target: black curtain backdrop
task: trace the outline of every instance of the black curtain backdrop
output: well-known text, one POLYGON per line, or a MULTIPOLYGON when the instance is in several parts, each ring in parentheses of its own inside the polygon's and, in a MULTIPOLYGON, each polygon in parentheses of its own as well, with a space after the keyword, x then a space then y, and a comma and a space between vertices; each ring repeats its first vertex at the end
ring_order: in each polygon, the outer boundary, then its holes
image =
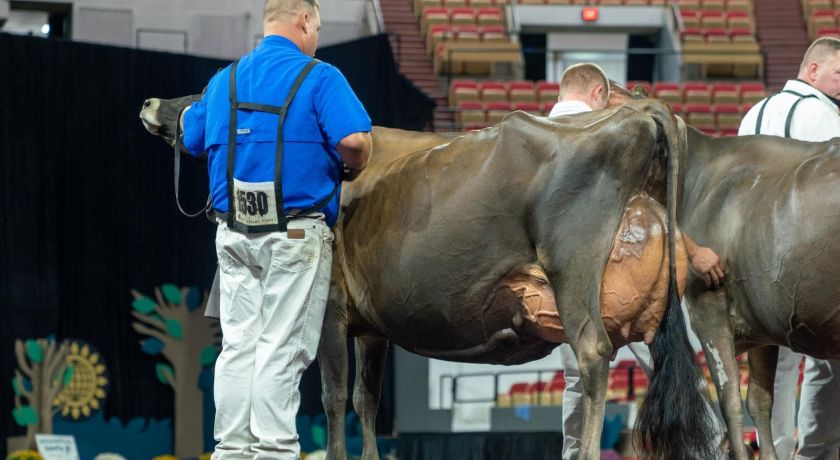
MULTIPOLYGON (((210 78, 228 62, 187 56, 0 34, 0 223, 0 452, 5 451, 5 437, 22 431, 12 421, 13 394, 10 382, 17 365, 13 351, 14 339, 46 337, 85 339, 103 355, 111 378, 104 410, 106 418, 171 418, 173 392, 156 380, 155 363, 161 360, 142 353, 138 342, 144 338, 131 329, 131 288, 150 294, 156 286, 167 283, 208 289, 215 269, 214 226, 203 218, 189 219, 178 214, 173 196, 171 151, 163 141, 147 133, 138 117, 143 101, 150 97, 171 98, 200 92, 210 78)), ((397 73, 386 35, 322 49, 317 57, 342 69, 377 125, 420 130, 430 122, 434 102, 397 73)), ((207 195, 206 165, 189 159, 182 164, 182 200, 190 210, 201 206, 207 195)), ((302 412, 313 414, 321 411, 318 366, 312 366, 303 379, 302 412)), ((392 365, 388 367, 379 430, 390 433, 393 416, 392 365)))

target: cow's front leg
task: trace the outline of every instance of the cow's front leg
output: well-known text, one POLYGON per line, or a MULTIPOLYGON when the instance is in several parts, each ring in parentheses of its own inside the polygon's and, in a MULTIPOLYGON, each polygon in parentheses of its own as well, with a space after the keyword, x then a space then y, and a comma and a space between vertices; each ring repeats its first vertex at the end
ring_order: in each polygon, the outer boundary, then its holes
POLYGON ((691 323, 700 341, 705 354, 706 360, 714 381, 722 414, 727 427, 727 431, 730 448, 729 458, 739 460, 746 460, 750 458, 743 440, 743 407, 740 395, 740 379, 738 363, 736 357, 733 332, 728 319, 728 310, 725 290, 707 291, 698 283, 688 288, 701 290, 688 305, 691 323))
POLYGON ((346 312, 345 307, 336 301, 336 287, 332 286, 325 314, 324 323, 318 353, 318 360, 321 372, 322 386, 322 402, 327 417, 328 433, 327 460, 346 460, 347 456, 346 449, 344 425, 347 399, 348 359, 346 312))
POLYGON ((771 416, 773 403, 774 385, 779 350, 778 346, 764 346, 749 351, 749 372, 750 378, 747 397, 747 407, 751 416, 756 424, 759 439, 763 441, 760 447, 760 459, 765 460, 777 460, 777 455, 774 446, 771 425, 771 416))
POLYGON ((363 434, 363 443, 362 460, 379 460, 378 450, 377 450, 375 425, 381 393, 381 386, 389 341, 383 337, 368 337, 356 338, 356 375, 354 387, 353 400, 354 407, 360 418, 363 434))
POLYGON ((603 426, 603 422, 609 365, 609 359, 601 355, 598 351, 598 336, 596 328, 592 321, 587 321, 580 330, 580 334, 574 334, 570 341, 578 362, 582 402, 582 426, 580 451, 579 460, 600 459, 600 440, 603 426))

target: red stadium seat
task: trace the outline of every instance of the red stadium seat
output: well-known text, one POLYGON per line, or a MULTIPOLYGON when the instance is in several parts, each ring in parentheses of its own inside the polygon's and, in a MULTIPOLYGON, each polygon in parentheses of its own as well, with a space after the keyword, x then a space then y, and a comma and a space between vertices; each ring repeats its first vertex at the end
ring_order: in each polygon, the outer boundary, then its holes
POLYGON ((736 103, 740 102, 740 94, 737 86, 733 83, 714 83, 711 88, 712 96, 712 103, 736 103))
POLYGON ((517 103, 513 105, 513 109, 522 111, 530 113, 538 116, 542 116, 541 108, 539 104, 534 102, 523 102, 521 103, 517 103))
POLYGON ((554 82, 541 81, 537 83, 537 97, 539 102, 546 103, 550 103, 553 105, 557 100, 559 92, 559 84, 554 82))
POLYGON ((481 37, 483 41, 508 41, 509 38, 505 30, 504 26, 498 25, 487 25, 480 28, 481 37))
POLYGON ((556 104, 551 102, 547 102, 542 104, 542 109, 544 116, 549 116, 553 107, 556 104))
POLYGON ((531 103, 536 103, 537 100, 535 88, 533 82, 529 81, 511 81, 508 86, 508 92, 510 101, 514 102, 531 103))
POLYGON ((681 37, 683 41, 704 41, 704 36, 699 28, 691 27, 686 27, 681 33, 681 37))
POLYGON ((456 26, 453 26, 456 32, 456 37, 458 41, 480 41, 481 35, 479 27, 473 24, 460 24, 456 26))
POLYGON ((486 124, 486 112, 483 105, 478 102, 459 102, 457 106, 456 119, 457 123, 461 126, 465 126, 479 124, 486 124))
POLYGON ((711 103, 711 91, 707 83, 699 82, 686 82, 683 86, 683 96, 686 103, 698 102, 703 103, 711 103))
POLYGON ((488 124, 495 124, 502 120, 502 119, 513 110, 510 104, 506 102, 491 102, 486 105, 487 111, 487 120, 488 124))
POLYGON ((823 37, 827 36, 834 37, 840 37, 840 27, 823 27, 816 30, 816 37, 823 37))
POLYGON ((487 81, 479 84, 479 91, 481 99, 485 102, 502 101, 508 101, 506 85, 502 82, 492 81, 487 81))
POLYGON ((712 130, 716 131, 716 122, 714 114, 712 112, 710 104, 696 103, 692 103, 690 104, 686 104, 683 108, 687 122, 697 128, 703 130, 712 130))
POLYGON ((476 12, 474 9, 466 7, 460 7, 451 9, 449 16, 450 23, 454 25, 467 24, 475 24, 476 20, 476 12))
POLYGON ((726 29, 714 27, 715 28, 707 28, 703 30, 703 36, 707 42, 726 42, 730 41, 729 35, 726 29))
POLYGON ((700 28, 700 17, 698 11, 692 10, 680 10, 680 17, 683 23, 683 28, 700 28))
POLYGON ((502 13, 498 8, 488 7, 478 9, 476 17, 476 21, 478 25, 503 25, 504 21, 502 13))
POLYGON ((683 96, 682 91, 678 83, 670 82, 658 82, 654 84, 654 96, 667 102, 672 104, 676 103, 677 104, 681 103, 683 96))
POLYGON ((742 118, 741 107, 735 103, 721 103, 713 105, 713 110, 716 114, 717 128, 720 130, 731 129, 738 130, 742 118))
POLYGON ((468 101, 479 101, 478 84, 473 80, 456 80, 451 81, 449 93, 450 103, 451 106, 457 106, 459 102, 468 101))

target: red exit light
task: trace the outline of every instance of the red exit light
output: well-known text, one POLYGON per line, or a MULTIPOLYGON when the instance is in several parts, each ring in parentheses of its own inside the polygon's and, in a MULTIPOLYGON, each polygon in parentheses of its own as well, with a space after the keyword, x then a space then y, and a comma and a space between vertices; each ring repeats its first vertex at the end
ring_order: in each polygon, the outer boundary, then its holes
POLYGON ((597 21, 599 17, 599 7, 584 7, 581 14, 583 21, 590 22, 597 21))

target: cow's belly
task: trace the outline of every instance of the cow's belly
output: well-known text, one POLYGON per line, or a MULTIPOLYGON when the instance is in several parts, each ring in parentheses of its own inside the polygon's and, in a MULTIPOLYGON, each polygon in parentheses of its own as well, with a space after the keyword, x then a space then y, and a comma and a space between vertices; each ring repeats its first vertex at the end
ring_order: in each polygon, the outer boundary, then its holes
MULTIPOLYGON (((668 250, 664 208, 648 197, 637 196, 630 201, 622 217, 620 226, 614 240, 601 285, 600 306, 602 321, 615 349, 631 342, 652 340, 667 306, 668 282, 668 250)), ((419 344, 416 351, 429 356, 467 361, 513 363, 538 359, 551 350, 551 345, 568 341, 558 313, 554 293, 547 275, 540 266, 534 263, 523 263, 515 268, 498 283, 480 321, 439 324, 436 331, 439 338, 448 331, 457 336, 465 333, 465 328, 484 328, 485 343, 464 344, 461 354, 440 350, 436 354, 433 347, 441 342, 419 344)), ((687 272, 687 259, 681 237, 678 233, 678 286, 684 286, 687 272)))

